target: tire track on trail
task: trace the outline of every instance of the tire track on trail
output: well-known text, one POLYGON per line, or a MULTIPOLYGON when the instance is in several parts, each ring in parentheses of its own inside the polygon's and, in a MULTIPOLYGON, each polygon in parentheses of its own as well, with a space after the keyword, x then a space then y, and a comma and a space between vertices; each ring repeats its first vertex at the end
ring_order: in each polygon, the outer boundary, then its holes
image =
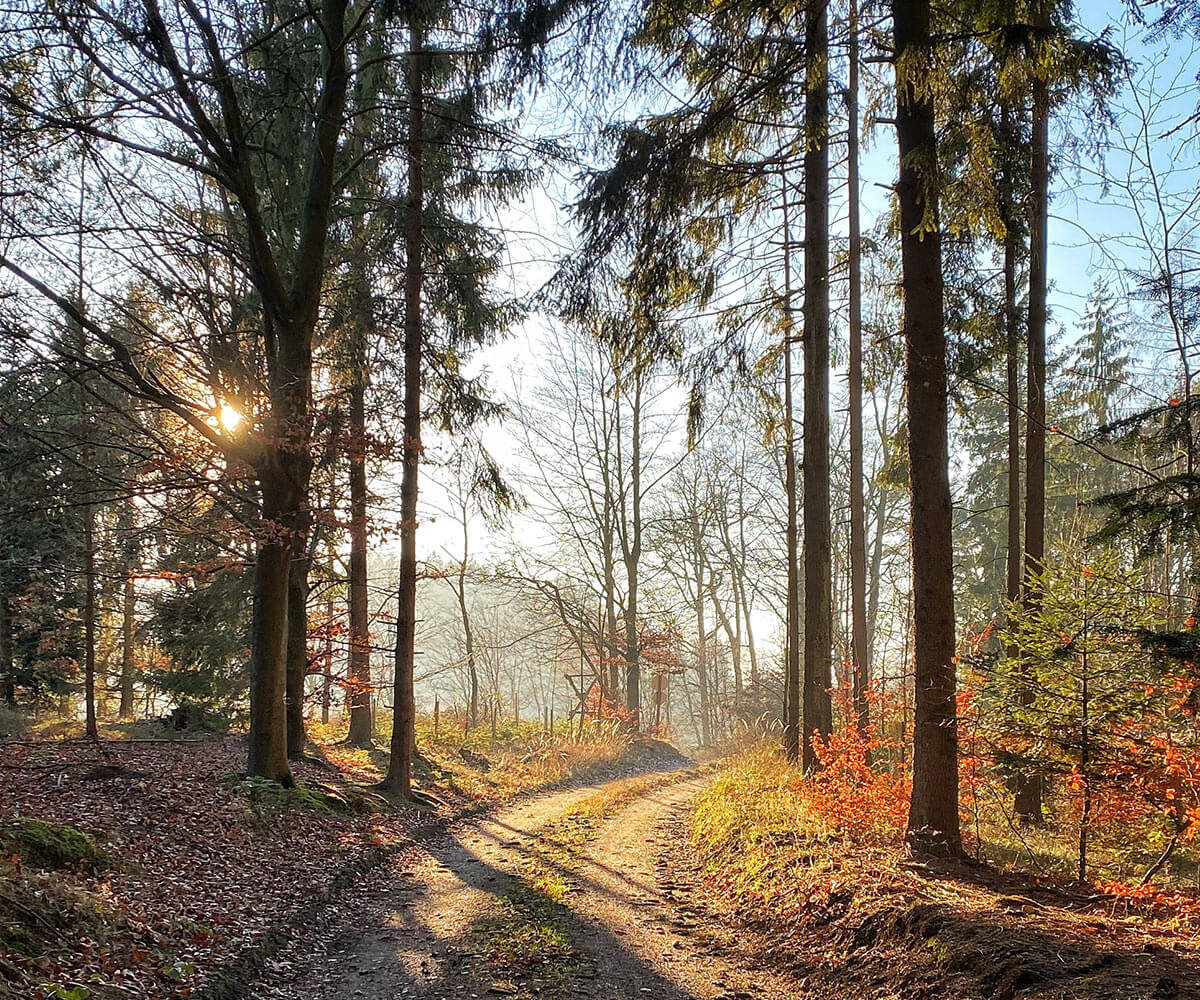
POLYGON ((771 1000, 798 996, 793 986, 768 973, 744 970, 713 945, 681 900, 669 873, 659 861, 679 833, 669 825, 707 782, 692 768, 563 789, 505 807, 490 815, 465 820, 407 851, 366 878, 349 897, 267 963, 263 977, 245 994, 251 1000, 392 1000, 401 996, 448 1000, 504 995, 522 998, 613 1000, 645 997, 661 1000, 771 1000))

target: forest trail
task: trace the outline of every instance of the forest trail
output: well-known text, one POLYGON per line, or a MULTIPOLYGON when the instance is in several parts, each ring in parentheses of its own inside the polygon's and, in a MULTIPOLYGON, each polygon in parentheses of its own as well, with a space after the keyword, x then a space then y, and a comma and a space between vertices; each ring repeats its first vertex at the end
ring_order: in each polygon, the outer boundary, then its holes
POLYGON ((796 995, 795 987, 766 972, 745 969, 716 944, 681 895, 663 857, 680 836, 677 816, 708 782, 696 769, 683 769, 548 793, 460 823, 422 843, 369 876, 345 903, 327 911, 320 925, 306 929, 277 956, 249 994, 254 1000, 384 1000, 396 997, 461 998, 499 996, 612 1000, 644 996, 662 1000, 771 1000, 796 995))

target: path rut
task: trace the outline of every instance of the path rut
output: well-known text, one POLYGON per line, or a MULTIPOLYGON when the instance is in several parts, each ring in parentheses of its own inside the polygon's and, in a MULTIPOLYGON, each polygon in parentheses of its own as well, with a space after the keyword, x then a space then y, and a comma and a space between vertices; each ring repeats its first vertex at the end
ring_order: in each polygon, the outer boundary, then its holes
POLYGON ((798 996, 794 985, 769 972, 742 968, 734 954, 716 945, 678 891, 663 858, 668 841, 679 833, 670 823, 706 783, 695 771, 683 771, 601 819, 591 838, 566 853, 540 836, 545 827, 574 807, 619 785, 621 781, 562 790, 503 808, 493 815, 463 821, 372 873, 345 902, 286 947, 247 996, 252 1000, 393 1000, 398 997, 421 997, 437 1000, 501 995, 606 1000, 652 997, 656 1000, 780 1000, 798 996), (536 873, 560 878, 570 887, 561 906, 554 906, 554 923, 574 954, 513 977, 494 979, 480 950, 477 930, 481 921, 498 918, 515 892, 528 891, 529 878, 536 873))

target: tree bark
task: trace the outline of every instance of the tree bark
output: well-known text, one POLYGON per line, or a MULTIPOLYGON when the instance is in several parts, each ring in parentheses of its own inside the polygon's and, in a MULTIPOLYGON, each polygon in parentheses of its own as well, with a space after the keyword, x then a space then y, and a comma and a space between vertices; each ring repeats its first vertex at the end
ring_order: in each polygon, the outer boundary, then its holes
POLYGON ((370 676, 370 647, 367 572, 367 508, 365 404, 366 376, 365 339, 361 325, 356 322, 353 334, 355 341, 349 410, 351 443, 349 461, 350 520, 349 589, 349 650, 350 720, 347 741, 353 746, 367 748, 373 746, 370 676))
MULTIPOLYGON (((267 344, 270 405, 263 436, 263 452, 256 464, 260 488, 262 520, 256 542, 255 610, 248 765, 249 773, 290 785, 285 700, 287 683, 290 553, 303 551, 309 528, 308 496, 313 462, 310 452, 312 413, 312 340, 319 316, 332 204, 337 183, 336 168, 349 77, 345 32, 346 0, 323 0, 318 17, 326 62, 306 188, 303 195, 299 245, 294 271, 286 285, 276 265, 248 167, 239 176, 235 194, 252 226, 248 243, 252 277, 263 300, 263 341, 267 344)), ((236 107, 230 105, 222 110, 240 130, 236 107)))
POLYGON ((136 619, 136 592, 135 567, 127 564, 124 583, 122 609, 122 657, 120 681, 119 719, 124 720, 132 719, 134 712, 135 633, 136 619))
POLYGON ((633 374, 634 386, 632 414, 630 469, 630 518, 623 526, 622 536, 623 558, 626 571, 625 658, 625 705, 630 714, 634 728, 638 728, 640 707, 640 659, 638 619, 639 571, 642 546, 641 485, 641 433, 643 374, 640 358, 636 358, 633 374))
POLYGON ((918 844, 960 850, 959 828, 952 527, 952 513, 948 471, 947 382, 934 104, 928 89, 918 85, 930 55, 929 0, 893 0, 894 46, 896 56, 899 163, 898 194, 900 216, 909 433, 909 472, 911 481, 915 700, 914 705, 913 785, 908 822, 909 839, 918 844))
POLYGON ((474 639, 470 616, 466 598, 466 572, 469 555, 469 537, 467 521, 468 512, 465 502, 462 509, 463 551, 459 572, 458 600, 463 628, 468 676, 469 724, 473 729, 478 723, 478 707, 479 685, 478 672, 475 658, 474 639))
POLYGON ((308 670, 308 630, 307 609, 308 587, 308 565, 307 538, 299 534, 293 539, 288 570, 288 604, 285 696, 288 757, 294 760, 302 757, 307 739, 304 720, 305 687, 308 670))
POLYGON ((704 608, 704 570, 703 547, 698 514, 692 524, 692 553, 696 575, 694 611, 697 632, 696 665, 699 682, 701 721, 701 738, 703 745, 711 745, 713 741, 713 732, 711 723, 713 698, 710 683, 707 659, 707 641, 704 608))
POLYGON ((333 556, 331 547, 328 560, 329 585, 327 589, 325 613, 325 636, 324 669, 321 690, 321 719, 323 725, 329 725, 330 719, 334 655, 333 644, 333 626, 335 610, 332 584, 333 576, 333 556))
POLYGON ((849 491, 851 607, 851 655, 853 678, 853 707, 859 732, 865 732, 869 725, 869 708, 867 698, 871 669, 868 646, 866 604, 866 543, 864 481, 862 333, 861 316, 861 249, 858 145, 859 139, 858 104, 858 0, 849 0, 849 70, 847 111, 848 117, 849 335, 848 379, 850 487, 849 491))
POLYGON ((786 172, 782 177, 783 254, 784 274, 783 354, 785 458, 785 490, 787 502, 786 544, 787 552, 787 584, 785 624, 786 637, 784 691, 784 747, 788 760, 794 763, 800 760, 801 728, 800 705, 800 658, 801 648, 798 541, 798 495, 795 450, 794 408, 792 386, 792 350, 793 330, 791 292, 790 235, 786 172))
MULTIPOLYGON (((1021 462, 1019 380, 1020 327, 1017 294, 1018 237, 1015 226, 1012 179, 1007 169, 1005 175, 1005 190, 1002 194, 1005 213, 1004 261, 1005 305, 1004 323, 1006 335, 1007 494, 1006 595, 1013 604, 1020 598, 1022 575, 1021 505, 1021 462)), ((1002 113, 1002 134, 1010 135, 1011 110, 1006 106, 1002 113)))
POLYGON ((422 316, 423 168, 423 36, 418 14, 410 15, 410 46, 408 56, 408 83, 409 117, 407 144, 408 176, 405 233, 406 261, 404 331, 404 361, 405 365, 403 466, 401 488, 401 542, 395 658, 394 711, 389 764, 383 786, 392 793, 411 800, 415 735, 414 662, 415 651, 416 545, 418 478, 421 453, 421 394, 423 339, 422 316))
MULTIPOLYGON (((1032 134, 1028 326, 1027 347, 1026 485, 1023 603, 1028 610, 1036 612, 1041 603, 1040 575, 1044 567, 1045 531, 1046 379, 1047 256, 1048 244, 1047 233, 1049 170, 1048 136, 1050 109, 1049 89, 1043 71, 1034 74, 1032 101, 1032 134)), ((1042 775, 1036 773, 1018 773, 1014 810, 1022 822, 1036 824, 1044 823, 1042 775)), ((1023 707, 1034 704, 1034 681, 1031 664, 1023 664, 1024 676, 1020 696, 1023 707)), ((1044 3, 1034 13, 1035 26, 1049 27, 1048 11, 1044 3)))
POLYGON ((13 644, 13 626, 8 568, 8 553, 0 552, 0 675, 4 688, 4 701, 11 708, 16 707, 16 681, 14 671, 13 644))
POLYGON ((806 151, 804 162, 805 247, 804 252, 804 444, 803 483, 804 551, 804 669, 802 763, 806 773, 821 766, 812 744, 814 734, 827 738, 832 729, 831 685, 832 647, 831 538, 830 510, 829 323, 828 205, 829 201, 828 118, 828 13, 826 0, 816 0, 806 8, 806 48, 808 56, 805 120, 806 151))
POLYGON ((248 774, 271 778, 289 787, 293 782, 288 763, 285 705, 289 584, 291 545, 269 526, 278 523, 277 505, 290 506, 285 484, 270 483, 261 473, 264 520, 268 521, 258 542, 254 584, 253 659, 251 675, 250 704, 251 725, 248 741, 248 774))
POLYGON ((1006 291, 1006 389, 1008 397, 1007 410, 1007 453, 1008 471, 1007 496, 1006 594, 1010 603, 1020 599, 1022 576, 1021 501, 1021 457, 1019 387, 1019 335, 1016 300, 1015 246, 1006 240, 1004 264, 1006 291))
MULTIPOLYGON (((95 505, 86 498, 81 505, 82 527, 82 571, 83 580, 82 607, 85 713, 85 733, 88 738, 99 739, 96 706, 96 572, 95 505)), ((80 449, 79 460, 80 488, 84 496, 91 491, 88 479, 93 462, 90 408, 82 370, 78 374, 79 433, 80 449)), ((77 299, 79 308, 83 309, 83 272, 82 243, 79 248, 77 299)), ((80 359, 87 356, 86 332, 82 324, 77 324, 77 349, 80 359)), ((81 185, 80 234, 83 231, 81 185)))

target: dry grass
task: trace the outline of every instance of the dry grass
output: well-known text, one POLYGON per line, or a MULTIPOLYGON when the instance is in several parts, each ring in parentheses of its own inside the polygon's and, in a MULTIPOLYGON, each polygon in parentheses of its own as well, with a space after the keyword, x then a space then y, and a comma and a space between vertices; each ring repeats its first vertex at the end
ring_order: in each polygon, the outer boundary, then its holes
MULTIPOLYGON (((491 741, 490 728, 480 727, 466 734, 456 727, 439 726, 436 735, 431 719, 422 718, 417 725, 417 743, 421 758, 417 766, 417 785, 427 791, 459 800, 499 802, 610 766, 615 766, 630 749, 631 737, 615 723, 587 723, 581 740, 576 729, 557 728, 553 735, 532 724, 513 725, 499 732, 495 744, 491 741)), ((310 733, 322 752, 348 779, 365 785, 381 780, 387 768, 386 750, 391 719, 379 718, 374 749, 355 749, 344 744, 345 726, 310 726, 310 733)))

